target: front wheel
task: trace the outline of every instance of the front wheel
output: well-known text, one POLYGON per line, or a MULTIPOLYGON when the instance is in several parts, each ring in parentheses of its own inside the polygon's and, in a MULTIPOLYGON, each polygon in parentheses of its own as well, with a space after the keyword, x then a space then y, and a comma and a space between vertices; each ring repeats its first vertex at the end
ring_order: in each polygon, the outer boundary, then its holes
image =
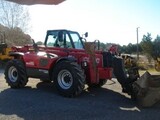
POLYGON ((27 84, 28 80, 25 67, 24 63, 20 60, 14 59, 15 60, 10 60, 7 64, 5 70, 5 77, 6 81, 11 88, 19 88, 23 87, 27 84))
POLYGON ((77 63, 68 61, 62 61, 58 63, 57 64, 54 69, 53 72, 53 79, 55 83, 57 89, 60 94, 66 97, 73 97, 77 96, 83 91, 85 84, 85 76, 83 71, 79 65, 77 63))

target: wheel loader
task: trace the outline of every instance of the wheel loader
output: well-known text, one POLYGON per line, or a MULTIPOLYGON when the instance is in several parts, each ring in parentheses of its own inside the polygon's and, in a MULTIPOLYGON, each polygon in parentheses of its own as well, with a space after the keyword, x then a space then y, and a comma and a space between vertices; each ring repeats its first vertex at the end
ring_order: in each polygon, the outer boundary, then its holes
POLYGON ((6 81, 11 88, 20 88, 24 87, 27 83, 29 78, 38 78, 44 81, 54 82, 57 92, 61 95, 67 97, 75 97, 79 95, 83 92, 85 85, 87 85, 90 87, 100 87, 105 84, 108 80, 112 79, 113 73, 122 87, 122 91, 129 94, 133 98, 138 98, 139 91, 141 91, 141 87, 137 81, 140 79, 136 72, 133 72, 127 75, 122 58, 113 54, 114 52, 98 50, 100 41, 88 42, 84 39, 89 35, 86 33, 84 38, 80 36, 78 32, 64 29, 58 30, 48 30, 46 34, 46 39, 45 37, 44 45, 39 46, 33 41, 33 45, 29 45, 21 46, 16 47, 16 46, 12 47, 12 52, 9 53, 10 56, 14 58, 7 63, 5 70, 5 77, 6 81))

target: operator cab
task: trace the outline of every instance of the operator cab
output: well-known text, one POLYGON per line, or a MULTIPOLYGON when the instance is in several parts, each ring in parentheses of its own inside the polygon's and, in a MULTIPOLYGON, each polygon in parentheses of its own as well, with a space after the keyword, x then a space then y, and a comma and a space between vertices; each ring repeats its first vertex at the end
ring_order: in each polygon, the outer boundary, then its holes
POLYGON ((79 34, 78 32, 66 30, 48 30, 47 33, 45 41, 45 43, 44 43, 46 47, 52 47, 67 48, 80 49, 84 49, 84 47, 82 39, 79 34))

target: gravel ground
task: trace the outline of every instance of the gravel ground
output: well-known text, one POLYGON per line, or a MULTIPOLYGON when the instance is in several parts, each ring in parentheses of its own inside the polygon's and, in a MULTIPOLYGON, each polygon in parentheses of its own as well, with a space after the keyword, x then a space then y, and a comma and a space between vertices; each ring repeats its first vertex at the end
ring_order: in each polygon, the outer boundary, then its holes
POLYGON ((10 89, 6 83, 4 79, 3 70, 0 70, 0 120, 108 120, 128 120, 126 119, 133 120, 159 120, 160 116, 160 104, 156 104, 156 105, 150 108, 143 108, 137 105, 136 102, 132 101, 128 95, 121 93, 121 87, 117 82, 115 78, 107 82, 102 88, 98 89, 92 89, 90 90, 86 88, 80 96, 76 98, 66 98, 61 96, 56 93, 55 87, 53 83, 43 83, 36 79, 30 79, 26 87, 22 89, 10 89))

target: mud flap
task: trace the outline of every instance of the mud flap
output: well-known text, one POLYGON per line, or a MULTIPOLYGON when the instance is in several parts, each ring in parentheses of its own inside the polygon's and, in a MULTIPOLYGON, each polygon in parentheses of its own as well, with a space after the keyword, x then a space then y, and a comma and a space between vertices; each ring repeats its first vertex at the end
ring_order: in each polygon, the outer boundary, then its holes
POLYGON ((149 72, 145 72, 137 81, 133 83, 133 89, 136 96, 135 96, 137 101, 140 106, 145 107, 150 107, 154 105, 156 103, 160 101, 160 75, 150 75, 150 73, 149 72))

